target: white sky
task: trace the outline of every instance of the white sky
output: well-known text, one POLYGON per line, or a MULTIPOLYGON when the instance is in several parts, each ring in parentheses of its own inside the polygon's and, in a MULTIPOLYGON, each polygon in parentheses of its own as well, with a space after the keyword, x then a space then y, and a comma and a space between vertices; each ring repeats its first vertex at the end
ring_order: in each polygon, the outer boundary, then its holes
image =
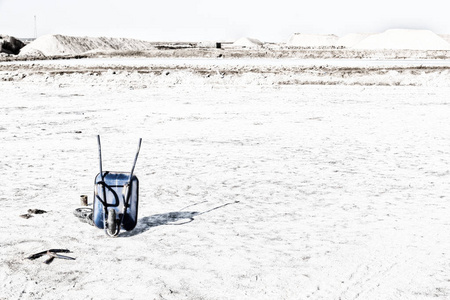
POLYGON ((285 42, 294 32, 344 35, 355 32, 381 32, 389 28, 428 29, 438 33, 450 33, 449 0, 379 0, 375 1, 353 0, 278 0, 274 1, 256 0, 105 0, 0 0, 0 34, 6 34, 21 38, 34 36, 34 15, 37 20, 37 35, 58 34, 77 36, 103 36, 136 38, 154 41, 189 41, 222 40, 233 41, 244 36, 256 38, 266 42, 285 42))

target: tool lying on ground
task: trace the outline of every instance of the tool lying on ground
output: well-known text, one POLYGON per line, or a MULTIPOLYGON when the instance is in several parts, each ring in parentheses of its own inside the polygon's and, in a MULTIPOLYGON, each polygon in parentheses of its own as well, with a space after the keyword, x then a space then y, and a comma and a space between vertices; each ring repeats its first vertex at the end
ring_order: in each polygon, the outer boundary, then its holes
POLYGON ((71 251, 67 249, 52 249, 44 251, 32 255, 26 258, 32 260, 33 260, 41 257, 45 255, 51 256, 44 262, 47 264, 49 264, 56 258, 71 260, 75 260, 75 258, 63 255, 57 254, 60 253, 71 253, 71 251))

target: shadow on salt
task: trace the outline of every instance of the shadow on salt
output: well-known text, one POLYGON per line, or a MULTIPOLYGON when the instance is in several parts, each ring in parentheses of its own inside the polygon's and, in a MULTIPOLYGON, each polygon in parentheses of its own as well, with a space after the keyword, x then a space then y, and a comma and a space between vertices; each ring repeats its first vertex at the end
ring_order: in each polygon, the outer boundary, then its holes
MULTIPOLYGON (((120 234, 120 236, 126 237, 133 236, 143 233, 149 230, 154 227, 165 225, 183 225, 191 222, 195 220, 194 217, 205 214, 224 207, 229 205, 239 203, 239 201, 233 201, 210 209, 203 212, 193 211, 182 211, 184 208, 179 211, 160 214, 156 214, 151 216, 144 217, 138 220, 138 223, 136 227, 133 231, 120 234)), ((207 202, 205 201, 189 206, 188 207, 196 205, 202 203, 207 202)))

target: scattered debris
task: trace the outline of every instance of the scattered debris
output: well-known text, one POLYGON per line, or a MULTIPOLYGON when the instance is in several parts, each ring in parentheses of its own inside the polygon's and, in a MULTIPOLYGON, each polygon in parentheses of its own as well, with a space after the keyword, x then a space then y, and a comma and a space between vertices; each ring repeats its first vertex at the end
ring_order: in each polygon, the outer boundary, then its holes
POLYGON ((81 222, 87 223, 92 226, 94 226, 93 217, 93 209, 89 207, 82 207, 84 208, 79 208, 75 209, 74 214, 77 218, 78 217, 81 222))
POLYGON ((30 214, 42 214, 47 213, 47 211, 39 209, 29 209, 28 212, 30 214))
POLYGON ((63 255, 57 254, 60 253, 71 253, 71 251, 67 249, 49 249, 51 250, 46 250, 29 256, 27 259, 32 260, 39 258, 42 256, 46 255, 51 256, 44 262, 47 264, 49 264, 56 258, 71 260, 75 260, 75 258, 63 255))
POLYGON ((224 78, 225 73, 222 73, 217 70, 216 69, 217 74, 222 78, 224 78))
POLYGON ((26 214, 21 215, 19 216, 25 219, 28 219, 34 216, 31 214, 42 214, 47 213, 47 211, 39 209, 28 209, 28 213, 26 214))

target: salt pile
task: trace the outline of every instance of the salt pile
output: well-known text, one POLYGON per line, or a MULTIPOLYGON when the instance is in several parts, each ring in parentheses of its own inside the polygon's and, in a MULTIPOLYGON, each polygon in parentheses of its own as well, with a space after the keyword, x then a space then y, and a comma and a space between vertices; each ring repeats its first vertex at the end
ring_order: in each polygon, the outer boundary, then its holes
POLYGON ((440 37, 449 43, 450 43, 450 34, 438 34, 439 38, 440 37))
POLYGON ((264 44, 262 42, 257 39, 245 37, 244 37, 235 41, 233 44, 234 47, 257 48, 260 47, 264 44))
POLYGON ((287 43, 288 46, 301 47, 310 47, 314 48, 321 47, 329 47, 334 46, 339 38, 333 34, 328 35, 312 34, 308 34, 296 33, 292 35, 287 43))
POLYGON ((152 48, 152 43, 140 40, 123 38, 91 37, 75 37, 59 35, 45 35, 37 39, 20 50, 20 55, 37 55, 44 56, 67 55, 76 55, 88 52, 105 51, 115 51, 119 50, 124 51, 132 50, 136 51, 149 49, 152 48))
POLYGON ((450 44, 433 32, 428 30, 418 30, 396 29, 391 29, 382 33, 369 36, 357 44, 352 47, 356 49, 398 49, 421 50, 450 50, 450 44))
POLYGON ((371 35, 373 35, 369 33, 351 33, 339 38, 340 39, 336 42, 336 46, 340 46, 348 48, 352 47, 371 35))

